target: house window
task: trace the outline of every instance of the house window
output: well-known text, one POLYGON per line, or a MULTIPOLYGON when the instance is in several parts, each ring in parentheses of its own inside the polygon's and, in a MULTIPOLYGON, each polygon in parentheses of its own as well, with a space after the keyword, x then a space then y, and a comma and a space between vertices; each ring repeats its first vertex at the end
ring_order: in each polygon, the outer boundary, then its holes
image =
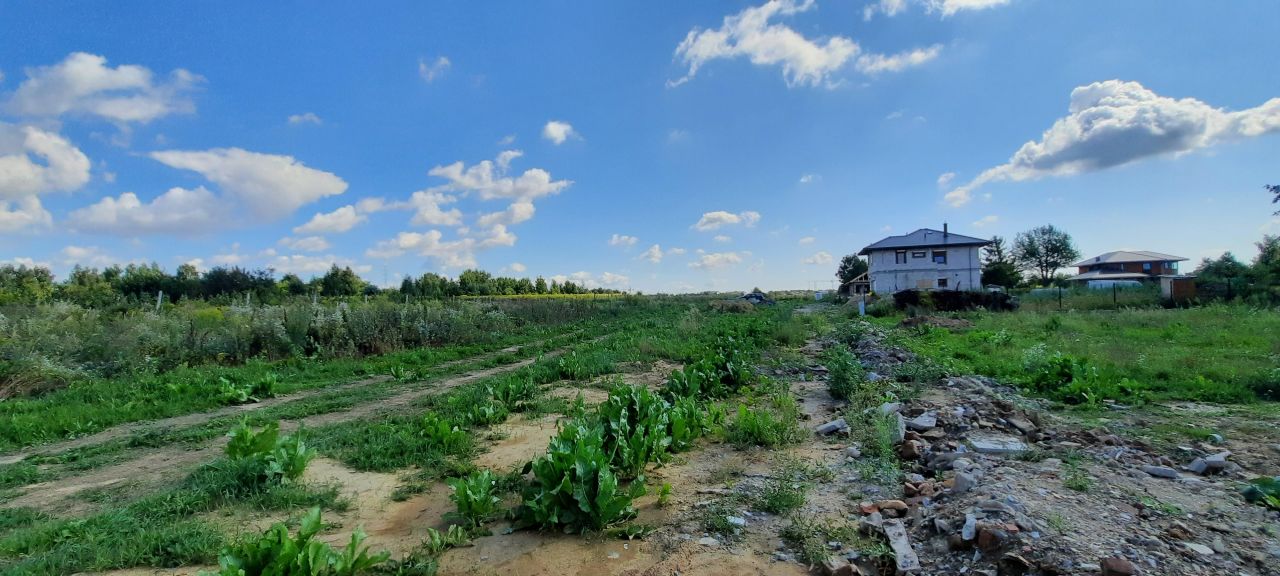
POLYGON ((947 264, 947 252, 944 250, 934 250, 933 253, 933 262, 937 264, 947 264))
POLYGON ((941 288, 945 288, 948 287, 948 279, 946 278, 939 278, 937 281, 937 287, 941 288))
POLYGON ((1152 268, 1152 263, 1150 262, 1144 262, 1143 265, 1143 271, 1146 272, 1150 272, 1152 268))
POLYGON ((899 264, 903 264, 907 263, 907 251, 896 251, 895 256, 895 263, 899 264))
POLYGON ((916 252, 912 252, 912 258, 925 258, 926 256, 926 252, 922 251, 918 251, 916 252))

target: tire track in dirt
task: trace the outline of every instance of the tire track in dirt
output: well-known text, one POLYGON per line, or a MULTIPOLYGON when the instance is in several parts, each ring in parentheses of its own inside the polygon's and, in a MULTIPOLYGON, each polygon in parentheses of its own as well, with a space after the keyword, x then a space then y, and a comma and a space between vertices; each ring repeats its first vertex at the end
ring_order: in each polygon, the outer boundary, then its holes
MULTIPOLYGON (((201 464, 215 459, 222 451, 227 438, 218 437, 197 448, 170 445, 151 449, 139 449, 136 457, 126 461, 94 469, 83 474, 64 477, 56 480, 28 485, 17 489, 19 494, 2 504, 0 508, 35 508, 56 515, 79 515, 89 512, 99 505, 73 498, 86 490, 128 485, 132 494, 146 493, 161 485, 183 477, 201 464)), ((417 383, 410 389, 345 410, 315 415, 293 420, 281 420, 281 432, 292 432, 300 426, 314 427, 357 420, 407 407, 417 400, 427 396, 444 392, 489 377, 514 371, 533 364, 538 358, 528 358, 506 365, 484 369, 453 377, 417 383)), ((604 335, 558 349, 542 357, 548 358, 560 356, 573 346, 593 343, 608 337, 604 335)))
MULTIPOLYGON (((211 410, 152 420, 147 420, 120 424, 86 436, 36 446, 20 451, 0 455, 0 465, 17 463, 33 455, 51 455, 71 450, 105 443, 135 434, 161 430, 186 428, 222 417, 248 413, 297 401, 305 400, 324 394, 360 388, 388 381, 390 377, 385 374, 336 385, 317 387, 248 404, 227 406, 211 410)), ((546 339, 528 344, 512 346, 495 351, 474 356, 452 360, 432 366, 431 370, 446 369, 468 363, 484 361, 504 354, 517 353, 523 349, 543 345, 546 339)))

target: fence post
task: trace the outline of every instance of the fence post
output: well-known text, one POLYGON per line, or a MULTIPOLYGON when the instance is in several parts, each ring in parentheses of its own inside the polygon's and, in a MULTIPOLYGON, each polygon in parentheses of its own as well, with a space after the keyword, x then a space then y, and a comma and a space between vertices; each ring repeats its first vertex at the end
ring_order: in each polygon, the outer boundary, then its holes
POLYGON ((1112 288, 1113 286, 1113 306, 1118 306, 1118 289, 1117 285, 1113 283, 1112 288))

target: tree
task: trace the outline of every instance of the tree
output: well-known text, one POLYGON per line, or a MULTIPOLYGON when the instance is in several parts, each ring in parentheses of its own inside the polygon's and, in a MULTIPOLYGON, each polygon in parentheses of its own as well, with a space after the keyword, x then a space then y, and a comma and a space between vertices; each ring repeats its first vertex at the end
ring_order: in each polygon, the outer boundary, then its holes
POLYGON ((849 289, 847 284, 868 271, 868 264, 854 253, 843 257, 837 270, 836 275, 840 282, 839 293, 847 293, 849 289))
POLYGON ((1219 283, 1228 282, 1234 279, 1243 277, 1248 271, 1248 266, 1242 263, 1230 252, 1226 252, 1216 259, 1204 258, 1194 272, 1198 281, 1206 283, 1219 283))
POLYGON ((54 292, 53 274, 45 267, 7 264, 0 267, 0 304, 17 303, 32 304, 46 300, 52 296, 54 292))
POLYGON ((1022 279, 1018 266, 1013 260, 1006 246, 1004 238, 997 236, 993 236, 991 244, 983 248, 982 261, 981 283, 985 286, 992 285, 1006 287, 1016 286, 1022 279))
POLYGON ((278 284, 279 287, 282 292, 291 296, 298 296, 306 294, 307 290, 306 284, 302 281, 300 277, 295 274, 290 273, 284 275, 278 284))
POLYGON ((542 276, 538 276, 534 284, 535 292, 538 294, 544 294, 548 293, 548 288, 546 280, 542 276))
POLYGON ((1081 256, 1069 234, 1049 224, 1016 235, 1013 247, 1013 259, 1022 270, 1035 273, 1041 285, 1047 285, 1052 281, 1057 270, 1068 266, 1081 256))
MULTIPOLYGON (((1272 200, 1272 204, 1280 203, 1280 185, 1263 185, 1267 191, 1275 196, 1272 200)), ((1280 209, 1273 214, 1276 215, 1280 215, 1280 209)))
POLYGON ((335 263, 321 279, 321 291, 324 296, 353 296, 361 294, 366 283, 349 267, 339 268, 335 263))

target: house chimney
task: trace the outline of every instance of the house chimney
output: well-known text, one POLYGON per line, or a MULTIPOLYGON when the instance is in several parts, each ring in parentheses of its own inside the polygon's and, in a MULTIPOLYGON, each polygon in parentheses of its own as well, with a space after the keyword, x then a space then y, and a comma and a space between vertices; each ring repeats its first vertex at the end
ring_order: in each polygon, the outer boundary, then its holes
POLYGON ((944 221, 943 232, 944 236, 944 240, 948 238, 949 234, 948 229, 948 224, 944 221))

